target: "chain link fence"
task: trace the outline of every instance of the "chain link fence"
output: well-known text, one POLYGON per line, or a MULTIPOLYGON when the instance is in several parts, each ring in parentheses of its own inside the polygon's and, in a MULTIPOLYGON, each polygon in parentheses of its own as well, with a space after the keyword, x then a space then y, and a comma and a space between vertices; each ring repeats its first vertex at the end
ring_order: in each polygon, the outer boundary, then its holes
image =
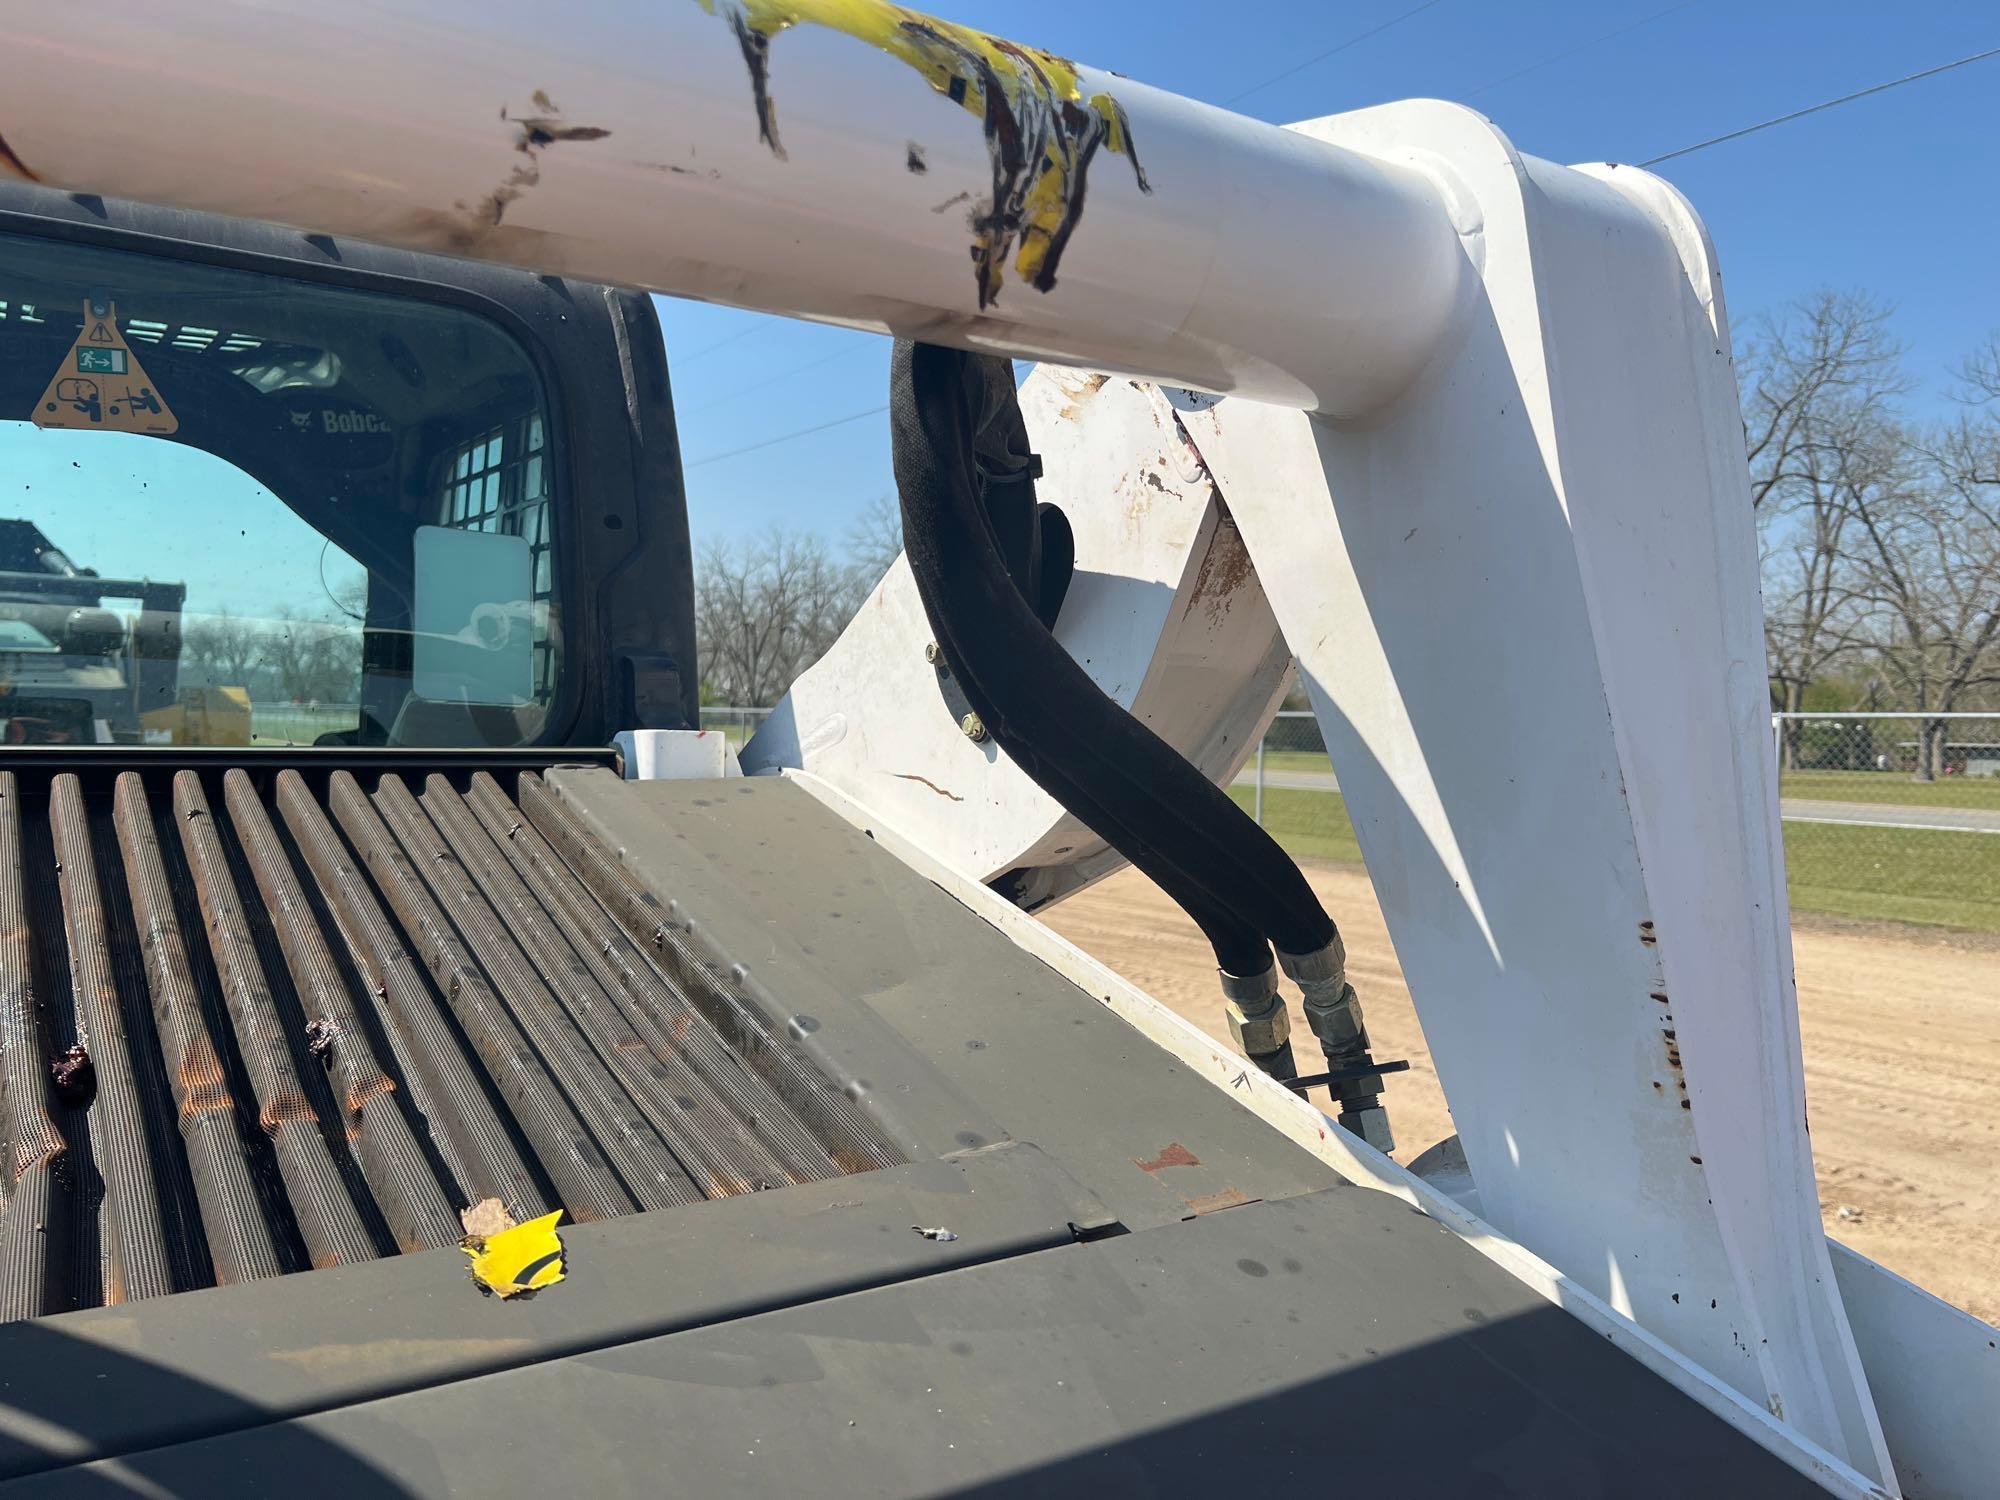
POLYGON ((740 750, 772 710, 767 708, 724 706, 703 706, 700 710, 700 727, 706 730, 719 730, 724 733, 730 745, 740 750))
MULTIPOLYGON (((1930 714, 1872 713, 1772 715, 1771 751, 1780 771, 1781 810, 1792 909, 1799 915, 1898 922, 2000 934, 2000 714, 1930 714)), ((1294 855, 1340 862, 1358 862, 1360 854, 1316 720, 1307 711, 1278 714, 1231 794, 1294 855)))
POLYGON ((253 703, 251 710, 251 743, 262 746, 312 746, 323 734, 354 731, 358 727, 360 712, 358 704, 253 703))
MULTIPOLYGON (((2000 714, 1773 714, 1769 747, 1780 770, 1781 809, 1792 910, 1803 916, 1896 922, 2000 934, 2000 714)), ((1278 713, 1230 794, 1298 858, 1359 864, 1362 855, 1316 719, 1308 710, 1278 713)), ((722 731, 740 748, 771 710, 708 706, 701 711, 702 727, 722 731)), ((265 709, 258 709, 259 736, 265 734, 265 709)))

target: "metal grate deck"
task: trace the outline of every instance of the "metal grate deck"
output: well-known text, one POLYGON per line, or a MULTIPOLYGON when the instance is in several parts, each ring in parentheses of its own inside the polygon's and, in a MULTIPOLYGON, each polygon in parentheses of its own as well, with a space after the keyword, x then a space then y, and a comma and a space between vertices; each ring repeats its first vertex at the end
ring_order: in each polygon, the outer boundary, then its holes
POLYGON ((528 772, 365 776, 235 768, 94 780, 0 769, 0 1322, 455 1244, 467 1204, 498 1197, 519 1220, 560 1207, 579 1222, 873 1169, 902 1159, 868 1117, 727 985, 670 904, 646 889, 528 772))

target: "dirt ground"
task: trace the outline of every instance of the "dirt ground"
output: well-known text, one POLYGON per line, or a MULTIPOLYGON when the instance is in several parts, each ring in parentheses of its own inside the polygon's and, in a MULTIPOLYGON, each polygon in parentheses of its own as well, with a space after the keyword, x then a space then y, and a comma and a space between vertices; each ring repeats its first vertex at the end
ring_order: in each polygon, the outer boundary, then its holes
MULTIPOLYGON (((2000 943, 1923 936, 1921 930, 1879 925, 1800 926, 1794 940, 1810 1113, 1825 1223, 1830 1234, 1900 1274, 1988 1321, 2000 1322, 2000 1185, 1992 1166, 2000 1157, 2000 943)), ((1214 986, 1212 956, 1193 925, 1145 878, 1128 869, 1048 913, 1050 926, 1215 1036, 1228 1040, 1214 986)), ((1408 1057, 1413 1068, 1391 1080, 1392 1115, 1402 1161, 1451 1132, 1450 1117, 1366 874, 1349 866, 1309 867, 1311 883, 1340 923, 1378 1057, 1408 1057)), ((1294 1037, 1311 1040, 1295 1008, 1294 1037)))

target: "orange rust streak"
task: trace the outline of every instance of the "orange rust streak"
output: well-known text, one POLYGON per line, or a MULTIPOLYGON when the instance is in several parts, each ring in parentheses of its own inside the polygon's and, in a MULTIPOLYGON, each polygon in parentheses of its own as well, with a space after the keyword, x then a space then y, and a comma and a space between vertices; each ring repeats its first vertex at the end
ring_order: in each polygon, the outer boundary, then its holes
POLYGON ((285 1092, 274 1095, 260 1114, 260 1125, 268 1134, 276 1134, 281 1127, 288 1124, 317 1124, 317 1117, 304 1094, 285 1092))
POLYGON ((359 1113, 370 1100, 394 1091, 395 1083, 384 1074, 377 1074, 374 1078, 356 1087, 349 1093, 346 1103, 347 1110, 351 1113, 359 1113))

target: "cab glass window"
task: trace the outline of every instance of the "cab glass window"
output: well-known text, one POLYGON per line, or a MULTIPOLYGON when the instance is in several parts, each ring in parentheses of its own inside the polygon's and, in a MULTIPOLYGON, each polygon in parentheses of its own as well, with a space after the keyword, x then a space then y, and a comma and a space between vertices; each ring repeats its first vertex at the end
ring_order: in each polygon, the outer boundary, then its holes
POLYGON ((557 450, 540 380, 526 351, 495 322, 460 308, 144 254, 0 235, 0 739, 8 743, 506 745, 539 738, 560 683, 562 616, 554 521, 557 450))

